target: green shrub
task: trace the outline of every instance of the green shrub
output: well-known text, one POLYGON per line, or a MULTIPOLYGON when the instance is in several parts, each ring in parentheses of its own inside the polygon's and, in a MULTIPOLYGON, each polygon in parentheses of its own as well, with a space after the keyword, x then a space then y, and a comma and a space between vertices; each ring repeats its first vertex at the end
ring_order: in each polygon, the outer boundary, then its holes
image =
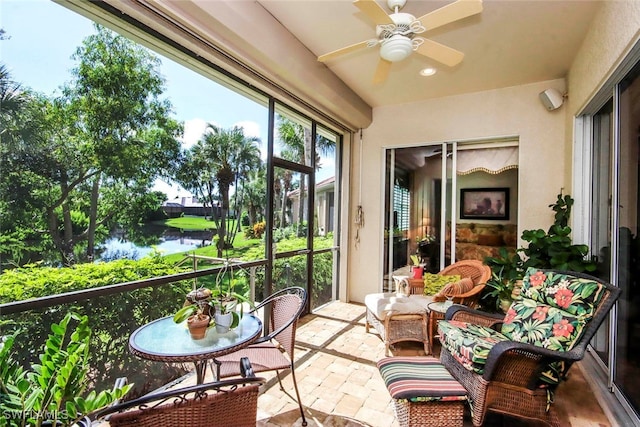
MULTIPOLYGON (((144 361, 132 355, 128 350, 128 340, 131 333, 138 327, 153 320, 172 314, 182 305, 185 295, 191 288, 191 281, 183 281, 161 286, 144 288, 124 293, 98 297, 70 304, 3 316, 3 320, 11 322, 18 329, 22 330, 21 338, 13 345, 17 360, 26 367, 34 362, 32 349, 43 345, 53 324, 61 321, 66 312, 70 311, 89 316, 90 327, 94 332, 91 337, 90 380, 94 386, 104 388, 112 386, 117 377, 126 376, 138 385, 132 394, 139 395, 185 373, 185 367, 144 361)), ((81 264, 68 268, 55 268, 33 265, 8 271, 0 276, 0 301, 5 303, 97 287, 168 275, 189 270, 188 266, 179 268, 169 264, 158 255, 137 260, 120 260, 107 263, 81 264)))

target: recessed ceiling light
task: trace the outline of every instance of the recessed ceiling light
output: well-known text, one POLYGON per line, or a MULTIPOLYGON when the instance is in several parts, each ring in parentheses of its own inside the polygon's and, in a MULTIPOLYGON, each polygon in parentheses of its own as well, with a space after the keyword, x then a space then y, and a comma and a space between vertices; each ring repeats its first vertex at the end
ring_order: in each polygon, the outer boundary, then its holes
POLYGON ((431 76, 435 74, 436 74, 437 70, 436 69, 431 67, 426 67, 428 68, 425 68, 420 71, 420 75, 425 76, 431 76))

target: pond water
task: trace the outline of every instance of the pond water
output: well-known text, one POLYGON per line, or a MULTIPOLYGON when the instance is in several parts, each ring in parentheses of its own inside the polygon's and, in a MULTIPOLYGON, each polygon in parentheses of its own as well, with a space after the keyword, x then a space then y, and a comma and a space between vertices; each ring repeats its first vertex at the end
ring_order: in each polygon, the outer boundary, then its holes
POLYGON ((176 228, 154 225, 146 225, 131 235, 120 229, 112 231, 107 239, 96 250, 98 260, 106 261, 123 258, 134 259, 139 259, 148 255, 155 251, 165 255, 184 252, 212 244, 213 231, 197 231, 181 230, 176 228))

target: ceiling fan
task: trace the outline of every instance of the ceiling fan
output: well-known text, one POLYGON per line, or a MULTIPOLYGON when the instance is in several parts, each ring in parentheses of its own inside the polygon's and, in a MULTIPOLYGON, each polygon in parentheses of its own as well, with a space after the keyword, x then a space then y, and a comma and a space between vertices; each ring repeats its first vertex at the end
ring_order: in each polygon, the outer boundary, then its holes
POLYGON ((406 0, 387 0, 387 6, 394 12, 389 14, 374 0, 356 0, 352 3, 376 24, 376 39, 366 40, 317 57, 319 62, 325 62, 345 54, 367 47, 373 47, 380 44, 380 59, 374 76, 373 83, 380 83, 386 80, 392 63, 400 61, 408 57, 413 51, 448 66, 452 67, 460 63, 464 56, 462 52, 425 38, 416 35, 482 12, 482 0, 458 0, 418 18, 410 14, 399 12, 402 7, 406 4, 406 0))

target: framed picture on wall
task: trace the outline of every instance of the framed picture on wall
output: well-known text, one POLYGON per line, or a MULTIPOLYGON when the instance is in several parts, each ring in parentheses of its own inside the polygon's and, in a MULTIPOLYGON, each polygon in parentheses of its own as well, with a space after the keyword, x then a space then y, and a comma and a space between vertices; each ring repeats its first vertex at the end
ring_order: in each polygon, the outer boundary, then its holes
POLYGON ((460 219, 509 220, 509 188, 482 188, 460 189, 460 219))

